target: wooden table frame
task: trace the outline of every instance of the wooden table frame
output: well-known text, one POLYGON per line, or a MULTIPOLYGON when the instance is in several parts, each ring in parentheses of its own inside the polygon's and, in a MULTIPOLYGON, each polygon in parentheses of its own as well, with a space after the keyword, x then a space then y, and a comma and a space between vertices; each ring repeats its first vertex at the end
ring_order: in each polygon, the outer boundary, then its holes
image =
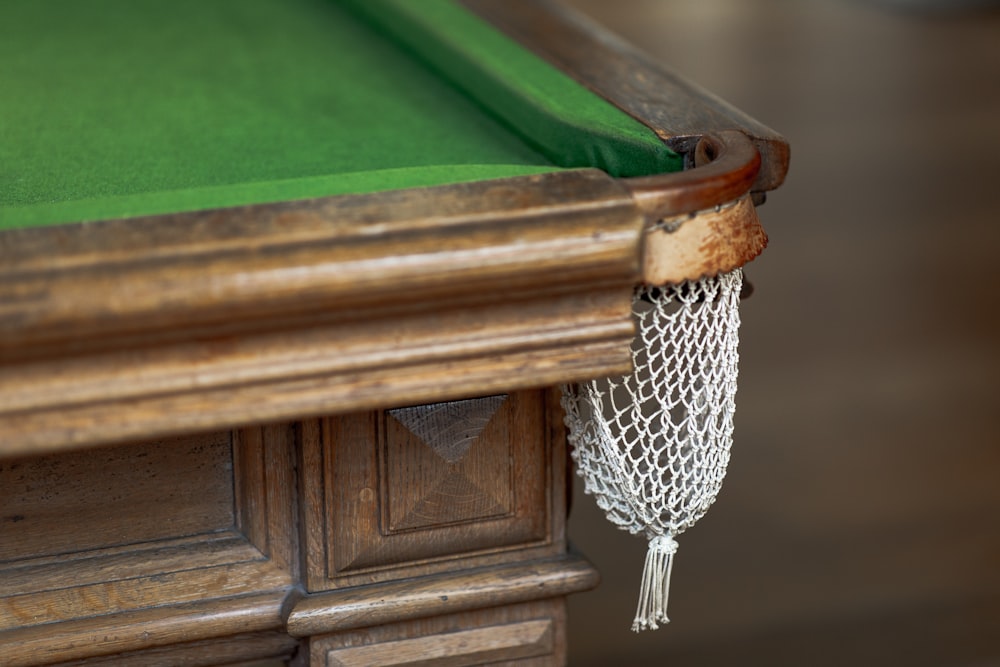
MULTIPOLYGON (((369 195, 354 195, 0 233, 0 481, 17 479, 17 469, 66 460, 80 480, 100 477, 102 465, 132 467, 155 448, 189 452, 161 460, 163 478, 192 494, 228 478, 212 452, 221 452, 233 487, 211 502, 232 508, 186 534, 78 552, 45 550, 17 530, 26 513, 0 507, 0 537, 22 545, 32 557, 0 559, 0 641, 15 666, 82 660, 114 665, 124 651, 132 664, 165 664, 182 656, 205 655, 208 665, 296 653, 301 664, 367 664, 386 641, 419 653, 435 633, 488 644, 483 626, 502 642, 469 660, 522 659, 528 664, 549 664, 564 659, 561 596, 597 584, 592 567, 565 549, 565 440, 554 392, 535 389, 627 370, 629 362, 631 292, 639 281, 671 282, 729 270, 757 256, 767 242, 754 211, 764 192, 780 185, 787 169, 788 146, 779 135, 674 75, 598 28, 553 4, 471 0, 465 4, 515 39, 646 124, 685 158, 687 170, 655 177, 616 179, 593 169, 369 195), (530 422, 538 450, 513 459, 540 492, 538 533, 508 546, 477 547, 473 556, 415 555, 407 565, 337 578, 320 555, 331 544, 330 495, 339 462, 332 446, 365 419, 384 419, 388 407, 506 394, 506 405, 533 405, 530 422), (88 463, 90 454, 108 457, 104 464, 88 463)), ((472 520, 441 532, 440 543, 472 539, 472 520)), ((384 457, 372 463, 375 493, 384 493, 384 457)), ((13 504, 40 511, 45 501, 28 493, 13 504)), ((99 503, 113 502, 105 489, 99 503)))

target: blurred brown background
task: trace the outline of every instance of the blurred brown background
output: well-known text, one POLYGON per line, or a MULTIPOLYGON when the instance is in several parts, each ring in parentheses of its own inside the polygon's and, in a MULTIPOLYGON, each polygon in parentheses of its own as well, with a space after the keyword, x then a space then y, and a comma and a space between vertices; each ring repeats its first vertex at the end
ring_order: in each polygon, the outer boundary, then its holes
POLYGON ((571 600, 571 665, 769 666, 890 665, 985 667, 1000 664, 1000 151, 1000 12, 900 12, 896 3, 822 0, 571 0, 575 6, 667 65, 782 132, 792 142, 792 172, 760 213, 772 240, 768 251, 747 270, 757 292, 744 306, 741 379, 734 450, 727 483, 711 512, 680 540, 670 600, 671 624, 655 633, 630 633, 645 544, 609 526, 578 483, 570 536, 603 572, 602 587, 571 600))

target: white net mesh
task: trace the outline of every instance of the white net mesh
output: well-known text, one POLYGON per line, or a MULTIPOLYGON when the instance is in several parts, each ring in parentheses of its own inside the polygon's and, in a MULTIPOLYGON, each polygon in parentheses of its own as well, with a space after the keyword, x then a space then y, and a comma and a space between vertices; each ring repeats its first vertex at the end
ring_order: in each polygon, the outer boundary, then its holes
POLYGON ((563 405, 578 473, 584 478, 586 492, 594 496, 610 521, 633 534, 643 533, 650 542, 633 630, 656 629, 659 623, 669 621, 666 615, 669 581, 677 536, 703 516, 721 488, 730 456, 738 365, 739 298, 743 272, 738 269, 730 273, 667 287, 641 287, 636 290, 633 308, 639 330, 631 348, 635 370, 629 375, 563 387, 563 405))

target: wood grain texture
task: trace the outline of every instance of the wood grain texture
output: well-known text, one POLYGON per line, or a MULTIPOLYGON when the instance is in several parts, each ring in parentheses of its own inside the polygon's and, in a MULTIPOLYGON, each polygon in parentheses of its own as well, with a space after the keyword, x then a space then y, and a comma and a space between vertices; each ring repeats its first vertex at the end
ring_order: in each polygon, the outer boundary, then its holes
POLYGON ((344 319, 346 307, 411 310, 414 299, 435 296, 447 302, 476 296, 501 279, 510 280, 509 291, 532 290, 540 273, 582 280, 626 277, 636 269, 634 208, 620 185, 599 171, 586 170, 367 195, 354 195, 75 225, 5 231, 0 237, 0 250, 4 309, 0 313, 0 339, 6 359, 26 359, 52 342, 108 349, 131 335, 157 333, 164 338, 188 338, 178 325, 213 327, 228 321, 230 334, 247 327, 260 328, 260 318, 289 317, 332 305, 344 319))
POLYGON ((561 597, 595 587, 598 582, 598 573, 584 558, 574 555, 565 555, 557 557, 425 576, 420 578, 375 584, 306 596, 295 603, 288 617, 288 632, 300 637, 355 628, 376 626, 424 617, 470 611, 542 599, 561 597))
POLYGON ((327 584, 328 543, 325 537, 330 520, 327 505, 323 470, 325 469, 322 419, 301 421, 299 429, 300 442, 297 452, 297 461, 299 492, 299 523, 303 566, 301 577, 306 591, 326 590, 327 584))
MULTIPOLYGON (((489 397, 423 405, 380 412, 380 455, 382 483, 378 485, 381 497, 383 531, 388 535, 455 524, 505 518, 515 512, 516 481, 513 475, 511 444, 519 437, 530 442, 531 432, 522 436, 516 428, 522 423, 514 418, 512 403, 506 396, 489 397)), ((523 424, 531 425, 533 421, 529 415, 523 418, 523 424)))
POLYGON ((0 562, 0 645, 4 648, 2 664, 47 664, 199 640, 213 642, 230 634, 282 629, 286 599, 292 594, 298 563, 295 529, 294 430, 289 424, 79 452, 20 459, 0 464, 9 483, 0 488, 15 500, 4 506, 23 519, 3 523, 4 560, 0 562))
POLYGON ((455 667, 485 664, 515 667, 552 667, 565 664, 565 607, 561 598, 455 615, 442 616, 311 638, 309 642, 311 664, 324 667, 343 665, 376 665, 388 664, 412 666, 444 665, 455 667))
POLYGON ((742 266, 760 254, 767 245, 767 236, 759 222, 756 211, 749 196, 745 196, 731 204, 695 214, 664 219, 647 229, 644 257, 643 281, 652 285, 674 284, 686 280, 694 280, 742 266))
POLYGON ((87 586, 118 581, 133 581, 140 578, 151 578, 159 574, 184 572, 191 569, 212 568, 238 563, 248 563, 262 560, 262 554, 237 532, 230 530, 136 544, 123 545, 114 548, 14 561, 5 564, 0 582, 0 595, 7 600, 44 591, 57 591, 78 586, 87 586))
MULTIPOLYGON (((510 3, 499 0, 462 0, 464 4, 517 41, 652 128, 677 151, 684 153, 692 152, 699 138, 735 130, 752 140, 762 158, 761 168, 753 177, 753 189, 759 191, 775 189, 783 182, 788 169, 789 149, 787 141, 775 132, 699 86, 670 71, 615 35, 583 16, 550 0, 510 3)), ((690 181, 691 190, 711 197, 711 188, 698 187, 695 181, 690 181)), ((695 210, 722 203, 725 199, 696 205, 695 210)))
POLYGON ((110 616, 94 616, 56 625, 38 625, 0 633, 0 644, 4 649, 5 666, 26 667, 62 662, 199 640, 214 637, 278 629, 282 627, 281 610, 285 595, 283 591, 260 593, 206 602, 148 608, 135 613, 110 616))
POLYGON ((0 568, 3 562, 86 551, 230 528, 233 520, 232 469, 229 432, 150 442, 97 451, 0 461, 0 568), (149 521, 149 507, 165 509, 159 520, 149 521), (67 517, 72 517, 73 526, 86 529, 67 529, 67 517))
POLYGON ((445 634, 391 641, 368 646, 330 649, 326 654, 327 666, 332 667, 411 667, 437 665, 444 667, 462 667, 550 655, 553 651, 553 621, 549 619, 538 619, 453 632, 445 634))
MULTIPOLYGON (((54 588, 55 580, 35 581, 42 589, 4 598, 0 610, 0 628, 13 629, 57 623, 69 623, 81 618, 142 610, 167 604, 180 604, 214 598, 226 598, 254 593, 260 590, 280 589, 288 586, 288 578, 262 561, 226 562, 212 567, 199 563, 196 543, 187 552, 187 561, 176 571, 158 569, 145 576, 126 578, 119 572, 112 572, 108 580, 84 585, 74 584, 72 567, 65 568, 62 574, 64 588, 54 588)), ((158 565, 154 559, 150 565, 158 565)))
POLYGON ((298 650, 299 642, 282 632, 267 632, 240 634, 225 638, 189 642, 168 646, 62 663, 58 667, 116 667, 124 665, 130 667, 287 667, 290 657, 298 650), (269 659, 262 656, 275 656, 269 659))
MULTIPOLYGON (((528 46, 650 126, 690 159, 694 168, 677 173, 619 182, 594 169, 367 195, 356 195, 55 227, 4 231, 0 242, 0 456, 14 456, 163 435, 233 427, 411 402, 428 402, 588 378, 628 370, 629 290, 641 277, 643 224, 732 202, 749 191, 777 187, 787 168, 787 144, 773 132, 661 69, 579 17, 542 3, 471 3, 528 46)), ((728 254, 744 260, 755 252, 732 248, 728 254)))
POLYGON ((353 196, 133 220, 0 233, 0 454, 8 456, 173 432, 258 423, 288 417, 432 400, 556 382, 628 367, 624 346, 632 332, 627 308, 629 291, 638 276, 641 217, 626 191, 599 172, 577 172, 372 196, 353 196))
MULTIPOLYGON (((737 131, 728 130, 690 140, 692 154, 686 155, 691 167, 679 173, 622 179, 622 183, 627 187, 646 216, 647 226, 684 215, 697 215, 706 210, 731 205, 734 201, 747 197, 760 170, 762 161, 758 150, 746 136, 737 131)), ((733 250, 740 250, 737 244, 733 250)))
MULTIPOLYGON (((690 170, 660 177, 619 181, 589 170, 374 195, 351 196, 1 233, 0 254, 0 664, 75 664, 196 665, 325 664, 564 664, 565 595, 597 585, 596 571, 579 557, 565 554, 567 452, 557 393, 536 388, 628 370, 631 288, 645 276, 671 280, 724 269, 759 252, 764 242, 747 193, 779 184, 787 167, 787 147, 778 136, 671 75, 651 70, 641 57, 565 15, 542 8, 551 18, 506 24, 685 153, 690 170), (448 444, 385 409, 507 393, 470 439, 448 444), (160 442, 167 435, 237 430, 160 442)), ((510 16, 536 11, 508 2, 510 16)))
POLYGON ((778 188, 786 176, 789 158, 788 144, 780 135, 675 74, 652 63, 638 51, 577 13, 551 2, 506 3, 495 0, 466 0, 465 4, 525 46, 639 120, 686 158, 683 172, 622 179, 647 219, 647 240, 644 253, 643 281, 652 284, 676 283, 734 270, 756 257, 766 245, 766 237, 755 215, 749 210, 750 194, 778 188), (688 233, 665 238, 652 232, 668 227, 684 216, 692 218, 688 233), (719 210, 738 211, 720 222, 719 210), (690 228, 699 228, 701 235, 690 234, 690 228))
POLYGON ((385 430, 396 420, 382 412, 358 413, 324 420, 320 435, 312 427, 303 447, 303 484, 309 510, 304 517, 307 548, 307 587, 311 592, 452 570, 458 560, 467 568, 516 559, 551 556, 565 549, 563 532, 564 498, 551 489, 564 489, 565 441, 552 439, 550 422, 561 419, 561 412, 554 409, 550 391, 529 391, 510 394, 481 434, 481 441, 453 464, 441 459, 424 444, 406 436, 393 440, 399 429, 385 430), (449 480, 467 489, 474 498, 494 495, 492 510, 480 516, 469 515, 468 510, 455 507, 428 508, 418 525, 408 525, 404 518, 424 504, 445 502, 438 487, 449 480))
POLYGON ((299 569, 297 519, 298 511, 297 482, 295 469, 296 451, 296 430, 294 424, 274 424, 235 430, 233 434, 233 484, 235 499, 235 528, 277 568, 287 573, 292 580, 297 580, 299 569))

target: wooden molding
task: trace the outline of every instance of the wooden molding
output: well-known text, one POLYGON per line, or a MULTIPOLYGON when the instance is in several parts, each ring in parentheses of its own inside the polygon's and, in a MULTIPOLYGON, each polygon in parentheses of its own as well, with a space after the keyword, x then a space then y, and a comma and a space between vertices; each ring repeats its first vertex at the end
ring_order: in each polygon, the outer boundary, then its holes
POLYGON ((549 462, 550 448, 545 438, 543 403, 538 392, 517 392, 506 398, 483 438, 453 465, 439 458, 423 443, 401 428, 392 428, 395 420, 383 411, 329 419, 325 477, 329 519, 326 573, 337 588, 346 584, 339 579, 370 571, 403 566, 408 564, 442 558, 471 557, 483 551, 548 543, 552 519, 545 493, 550 481, 549 462), (410 525, 401 530, 399 524, 409 506, 430 500, 448 503, 431 517, 425 510, 423 525, 410 525), (500 497, 496 515, 456 513, 464 494, 465 499, 500 497), (444 489, 445 498, 435 498, 431 487, 450 478, 476 490, 463 492, 457 488, 444 489), (496 494, 481 488, 493 482, 496 494))
POLYGON ((168 435, 257 424, 535 387, 625 372, 630 368, 630 290, 647 275, 687 277, 728 270, 760 252, 764 241, 757 221, 742 208, 721 225, 710 213, 700 226, 713 236, 684 246, 683 235, 651 242, 645 232, 685 215, 699 216, 781 183, 788 166, 787 144, 779 135, 668 72, 582 18, 548 3, 509 3, 469 0, 469 4, 514 37, 650 127, 687 159, 689 170, 651 177, 616 180, 597 170, 581 170, 365 195, 353 195, 130 219, 0 232, 0 458, 168 435), (668 257, 705 253, 690 271, 663 270, 668 257))
POLYGON ((286 572, 293 581, 298 581, 299 564, 297 524, 298 506, 295 461, 296 428, 288 423, 233 430, 233 454, 234 522, 237 530, 279 569, 286 572))
MULTIPOLYGON (((286 425, 243 430, 237 434, 215 433, 115 447, 84 453, 72 452, 0 462, 0 585, 0 643, 4 665, 50 664, 195 641, 212 643, 232 634, 273 633, 283 629, 286 610, 297 580, 293 429, 286 425)), ((289 641, 268 641, 262 636, 253 640, 277 645, 275 655, 288 648, 289 641)))
POLYGON ((586 170, 378 195, 351 196, 141 219, 0 233, 0 455, 8 456, 184 432, 550 384, 627 369, 632 325, 628 312, 629 293, 639 274, 642 217, 626 190, 603 173, 586 170))
POLYGON ((204 536, 197 536, 185 543, 114 556, 96 557, 84 561, 23 568, 2 573, 5 583, 0 606, 0 640, 6 665, 40 665, 243 633, 281 630, 284 626, 284 610, 291 586, 287 576, 239 538, 213 543, 204 536), (24 592, 11 594, 13 587, 24 592))
POLYGON ((447 660, 451 665, 462 664, 468 665, 494 663, 501 659, 507 661, 550 655, 554 649, 554 623, 552 619, 537 619, 457 631, 438 636, 429 636, 395 640, 367 646, 334 648, 327 651, 327 667, 401 667, 425 665, 432 660, 447 660))
MULTIPOLYGON (((504 0, 463 0, 463 4, 520 43, 651 128, 673 148, 682 153, 693 152, 694 145, 701 137, 737 131, 752 141, 762 159, 761 167, 750 180, 753 191, 771 190, 780 186, 788 170, 790 146, 782 136, 709 92, 655 62, 636 48, 580 14, 551 0, 511 3, 504 0)), ((699 185, 691 174, 688 213, 724 203, 707 183, 699 185)))
POLYGON ((772 131, 669 73, 584 20, 547 3, 468 0, 514 37, 638 119, 685 157, 684 172, 621 180, 587 169, 462 184, 0 232, 0 664, 24 667, 45 664, 256 664, 256 658, 329 665, 394 664, 563 664, 565 656, 565 596, 597 585, 595 568, 566 549, 567 438, 556 385, 630 370, 631 298, 637 282, 669 283, 728 270, 755 258, 767 242, 752 206, 785 177, 788 144, 772 131), (463 401, 461 443, 416 422, 431 403, 463 401))
POLYGON ((195 667, 223 665, 227 667, 286 667, 291 664, 291 657, 296 654, 300 642, 281 631, 266 631, 253 633, 238 634, 227 637, 193 641, 106 656, 88 658, 80 661, 61 663, 59 667, 159 667, 181 665, 195 667))
MULTIPOLYGON (((393 440, 383 428, 393 418, 380 411, 352 413, 302 425, 301 474, 305 572, 303 578, 310 592, 352 587, 453 571, 459 561, 463 568, 483 567, 536 558, 549 558, 565 551, 565 498, 550 489, 565 489, 565 442, 556 390, 514 392, 505 398, 479 443, 454 463, 422 459, 426 445, 407 438, 393 440), (426 500, 433 486, 457 474, 477 488, 489 487, 484 477, 499 473, 506 478, 495 481, 504 508, 493 517, 447 508, 426 515, 420 526, 395 527, 394 511, 426 500), (496 465, 497 457, 505 459, 504 465, 496 465)), ((459 496, 448 496, 448 502, 458 502, 459 496)))
POLYGON ((566 664, 565 603, 561 597, 489 609, 467 611, 462 613, 418 619, 311 637, 308 641, 309 664, 319 667, 381 667, 389 665, 397 667, 416 667, 420 665, 444 665, 456 667, 472 667, 476 665, 515 665, 526 667, 546 667, 566 664))
POLYGON ((561 557, 446 573, 310 595, 302 598, 296 602, 288 617, 288 632, 294 636, 302 637, 357 628, 395 623, 414 619, 563 596, 593 588, 599 581, 597 571, 584 558, 574 555, 565 555, 561 557))

